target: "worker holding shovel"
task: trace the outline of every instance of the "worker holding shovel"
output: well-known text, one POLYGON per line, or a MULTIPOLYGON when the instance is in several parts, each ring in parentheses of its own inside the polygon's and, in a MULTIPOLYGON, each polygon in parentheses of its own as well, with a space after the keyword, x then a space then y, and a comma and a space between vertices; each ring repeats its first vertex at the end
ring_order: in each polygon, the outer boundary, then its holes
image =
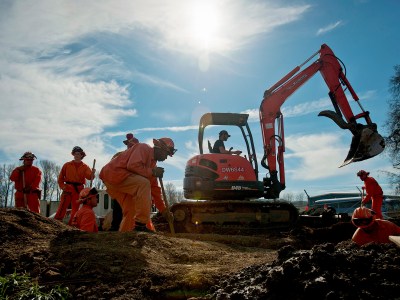
POLYGON ((78 210, 80 205, 78 201, 80 193, 84 187, 86 180, 92 180, 95 176, 95 169, 90 169, 90 167, 81 160, 87 155, 80 146, 76 146, 72 149, 71 154, 75 159, 64 164, 59 174, 58 181, 58 185, 63 191, 60 198, 60 203, 55 216, 55 219, 62 221, 65 216, 67 208, 71 205, 72 209, 70 219, 68 224, 71 225, 75 214, 78 210))
POLYGON ((40 169, 33 165, 33 160, 37 157, 31 152, 25 152, 20 159, 23 163, 23 165, 18 167, 12 171, 10 176, 10 180, 14 182, 16 191, 15 196, 15 207, 20 208, 24 208, 36 213, 40 213, 40 194, 41 190, 39 188, 42 177, 42 173, 40 169))
POLYGON ((100 173, 100 177, 106 186, 110 196, 118 201, 122 208, 123 216, 119 231, 139 231, 152 232, 146 225, 150 220, 150 212, 153 199, 156 206, 162 214, 169 222, 173 220, 173 216, 166 207, 161 195, 161 190, 156 179, 163 177, 164 169, 156 165, 158 161, 162 161, 166 160, 168 156, 173 156, 176 151, 173 141, 169 138, 162 138, 158 139, 153 139, 154 148, 144 143, 139 143, 134 145, 120 154, 103 167, 100 173))
POLYGON ((364 183, 363 191, 362 196, 362 206, 370 201, 372 202, 371 207, 372 210, 375 211, 377 219, 383 219, 382 210, 383 197, 383 193, 382 189, 378 183, 373 177, 369 176, 370 173, 363 170, 360 170, 357 175, 364 183), (366 193, 364 197, 364 189, 366 193))

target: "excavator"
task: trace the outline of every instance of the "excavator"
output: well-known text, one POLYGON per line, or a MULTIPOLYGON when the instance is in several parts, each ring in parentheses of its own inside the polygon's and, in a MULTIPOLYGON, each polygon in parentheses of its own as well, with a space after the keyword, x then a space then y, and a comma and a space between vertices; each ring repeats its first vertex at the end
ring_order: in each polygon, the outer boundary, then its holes
POLYGON ((237 113, 206 113, 200 119, 198 135, 199 154, 189 159, 186 165, 183 186, 185 200, 171 206, 171 211, 174 215, 174 224, 176 232, 195 232, 202 233, 234 228, 240 231, 279 228, 289 228, 296 224, 299 215, 297 209, 290 203, 279 199, 280 192, 286 188, 284 159, 285 143, 283 116, 280 108, 291 95, 316 74, 320 73, 329 89, 328 94, 334 109, 322 111, 318 115, 328 117, 342 129, 348 129, 353 135, 349 151, 346 158, 340 167, 371 158, 382 152, 385 146, 382 136, 378 133, 376 124, 372 122, 368 112, 361 105, 358 97, 346 77, 346 70, 342 62, 327 45, 323 44, 320 49, 304 62, 295 68, 264 92, 264 96, 260 106, 259 113, 263 146, 263 156, 260 163, 269 173, 260 180, 257 157, 252 134, 248 122, 249 114, 237 113), (242 133, 246 150, 244 155, 237 155, 213 153, 210 142, 208 142, 209 153, 205 153, 203 143, 205 128, 210 125, 237 126, 242 133), (359 106, 361 112, 355 115, 345 95, 346 89, 359 106), (317 59, 304 68, 317 55, 317 59))

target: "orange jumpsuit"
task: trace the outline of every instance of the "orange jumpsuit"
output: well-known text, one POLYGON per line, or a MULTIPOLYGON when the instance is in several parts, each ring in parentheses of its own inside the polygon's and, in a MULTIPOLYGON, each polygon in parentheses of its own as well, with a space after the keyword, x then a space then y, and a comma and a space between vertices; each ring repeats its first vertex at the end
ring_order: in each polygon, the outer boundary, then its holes
POLYGON ((371 209, 375 211, 376 213, 376 218, 381 219, 383 219, 382 210, 381 211, 383 199, 383 192, 380 186, 377 182, 373 177, 366 177, 364 181, 365 188, 366 192, 366 196, 364 198, 362 202, 364 204, 372 200, 371 209))
POLYGON ((26 206, 25 204, 24 193, 26 197, 27 202, 27 208, 33 212, 40 213, 40 201, 39 197, 40 191, 39 186, 41 181, 42 173, 38 167, 34 166, 25 166, 25 170, 21 171, 17 168, 13 170, 10 176, 11 181, 15 182, 15 190, 16 188, 15 197, 15 207, 20 208, 25 208, 26 206), (24 175, 25 183, 25 193, 23 191, 23 177, 24 175))
POLYGON ((360 246, 371 242, 378 243, 390 243, 389 236, 392 235, 400 235, 400 227, 395 224, 391 222, 386 220, 376 219, 374 224, 369 227, 365 228, 357 228, 352 238, 353 242, 354 242, 360 246))
POLYGON ((73 160, 64 164, 60 172, 58 179, 58 185, 63 191, 60 198, 60 203, 55 216, 55 219, 62 221, 70 204, 72 208, 71 213, 70 219, 68 224, 71 225, 74 216, 78 210, 80 205, 78 201, 80 191, 83 189, 86 179, 88 180, 92 179, 92 172, 90 168, 86 164, 82 162, 76 163, 73 160))
POLYGON ((112 198, 116 199, 121 206, 123 212, 123 216, 119 231, 129 231, 133 230, 136 221, 141 223, 148 224, 150 220, 150 212, 153 199, 157 208, 162 211, 166 208, 161 196, 161 190, 158 184, 157 178, 152 175, 152 170, 156 165, 153 148, 146 144, 138 143, 120 154, 103 167, 100 173, 100 177, 106 186, 108 192, 112 198))
POLYGON ((92 206, 85 204, 84 203, 80 209, 79 209, 74 218, 73 223, 72 225, 80 229, 81 230, 89 232, 98 232, 98 228, 96 220, 96 217, 92 206))

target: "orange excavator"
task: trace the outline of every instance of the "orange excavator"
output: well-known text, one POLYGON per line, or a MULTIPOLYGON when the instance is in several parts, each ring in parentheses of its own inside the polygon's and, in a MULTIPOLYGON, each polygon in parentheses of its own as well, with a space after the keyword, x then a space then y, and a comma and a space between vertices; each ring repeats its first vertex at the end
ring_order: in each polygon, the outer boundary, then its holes
POLYGON ((363 110, 357 95, 347 79, 344 66, 327 45, 323 44, 320 49, 303 63, 295 68, 265 92, 259 112, 264 152, 260 165, 269 171, 261 181, 259 177, 258 163, 252 135, 248 123, 249 114, 221 113, 206 113, 200 120, 198 138, 200 154, 190 158, 186 165, 183 189, 186 200, 173 205, 171 209, 175 218, 174 224, 176 232, 218 232, 218 229, 235 228, 240 231, 248 230, 290 227, 296 223, 298 218, 298 211, 292 204, 279 199, 279 194, 286 187, 284 161, 285 146, 283 116, 280 108, 290 96, 318 72, 321 74, 329 89, 328 94, 335 111, 321 111, 318 116, 325 116, 331 119, 342 129, 348 129, 353 135, 349 152, 341 166, 371 158, 382 152, 385 145, 382 137, 377 131, 377 125, 371 121, 368 111, 363 110), (243 156, 227 154, 213 153, 209 141, 208 146, 209 153, 204 153, 203 146, 204 129, 210 125, 237 126, 242 133, 247 151, 243 156), (362 111, 355 116, 345 95, 346 88, 362 111), (303 70, 300 69, 318 55, 320 56, 303 70))

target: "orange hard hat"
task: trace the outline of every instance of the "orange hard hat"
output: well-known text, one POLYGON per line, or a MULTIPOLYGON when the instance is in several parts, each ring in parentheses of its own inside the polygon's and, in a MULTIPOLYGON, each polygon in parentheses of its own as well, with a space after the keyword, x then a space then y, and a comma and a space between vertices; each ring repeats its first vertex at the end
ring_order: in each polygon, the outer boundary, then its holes
POLYGON ((361 170, 357 172, 357 176, 359 176, 360 177, 365 175, 366 176, 367 176, 371 173, 364 171, 366 170, 361 170))
POLYGON ((375 211, 365 207, 359 207, 354 210, 354 211, 352 215, 352 223, 356 226, 360 228, 364 228, 370 226, 375 219, 375 211))
POLYGON ((82 189, 79 195, 79 201, 84 202, 91 198, 91 197, 99 195, 98 194, 98 192, 96 188, 85 188, 83 189, 82 189))
POLYGON ((160 148, 164 150, 168 153, 168 155, 172 157, 173 155, 173 154, 178 150, 174 148, 174 142, 169 138, 166 137, 158 139, 153 139, 153 142, 154 146, 160 148))

